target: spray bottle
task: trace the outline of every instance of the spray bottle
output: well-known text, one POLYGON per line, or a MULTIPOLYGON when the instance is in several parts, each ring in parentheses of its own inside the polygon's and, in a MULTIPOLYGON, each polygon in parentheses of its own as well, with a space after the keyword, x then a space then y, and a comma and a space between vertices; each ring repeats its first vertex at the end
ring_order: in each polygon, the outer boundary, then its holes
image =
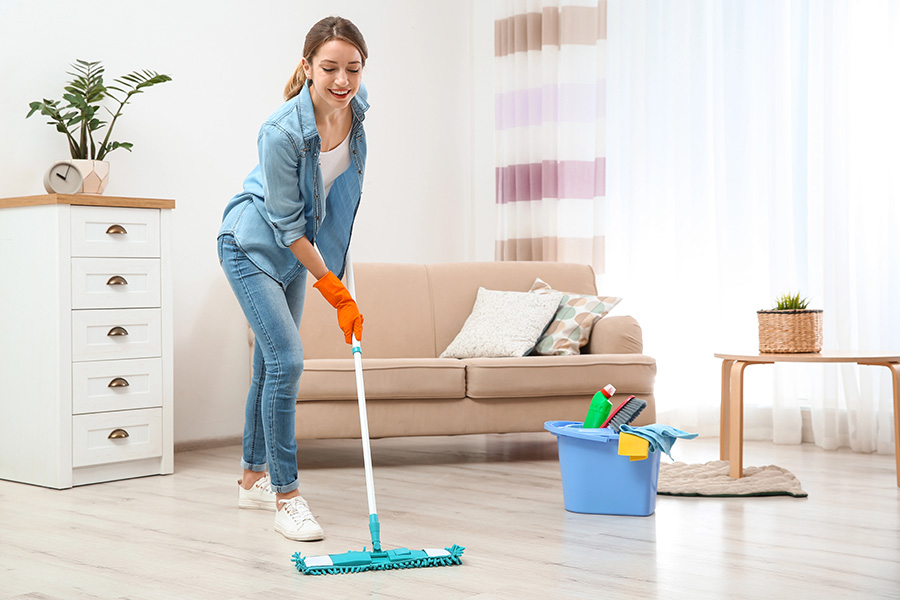
POLYGON ((588 411, 584 421, 583 428, 600 428, 601 424, 606 420, 612 408, 611 399, 616 391, 615 387, 611 385, 606 385, 603 389, 597 392, 593 397, 588 411))

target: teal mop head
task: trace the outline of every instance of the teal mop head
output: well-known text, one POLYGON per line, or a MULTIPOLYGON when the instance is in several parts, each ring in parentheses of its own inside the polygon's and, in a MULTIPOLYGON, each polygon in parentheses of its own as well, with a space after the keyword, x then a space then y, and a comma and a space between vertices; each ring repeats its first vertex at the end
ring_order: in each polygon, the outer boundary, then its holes
POLYGON ((437 549, 410 550, 405 547, 386 551, 381 550, 380 535, 380 525, 376 514, 370 514, 369 527, 373 545, 373 551, 351 551, 340 554, 315 556, 305 558, 298 552, 292 556, 292 560, 299 571, 307 575, 336 574, 356 573, 365 571, 446 566, 461 564, 461 557, 465 548, 455 544, 449 548, 437 549))
POLYGON ((465 548, 455 545, 444 549, 434 549, 412 550, 402 548, 385 551, 351 551, 341 554, 317 556, 303 558, 299 552, 293 555, 292 560, 300 572, 307 575, 338 574, 355 573, 367 571, 458 565, 462 563, 460 558, 465 548))

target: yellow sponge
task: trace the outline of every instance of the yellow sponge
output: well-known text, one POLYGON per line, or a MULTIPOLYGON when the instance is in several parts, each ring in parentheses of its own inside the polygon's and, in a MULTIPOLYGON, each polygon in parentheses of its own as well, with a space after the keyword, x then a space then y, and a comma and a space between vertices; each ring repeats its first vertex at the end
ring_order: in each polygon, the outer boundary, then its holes
POLYGON ((647 459, 649 452, 649 442, 645 438, 624 432, 620 432, 619 436, 618 455, 629 456, 631 461, 642 460, 647 459))

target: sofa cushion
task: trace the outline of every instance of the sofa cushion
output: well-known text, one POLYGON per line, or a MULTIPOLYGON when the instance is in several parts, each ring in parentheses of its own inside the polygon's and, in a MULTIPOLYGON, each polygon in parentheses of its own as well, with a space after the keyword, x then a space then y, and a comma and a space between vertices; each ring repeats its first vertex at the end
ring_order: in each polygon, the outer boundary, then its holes
POLYGON ((562 293, 534 294, 523 292, 490 290, 480 287, 471 313, 459 333, 442 354, 440 358, 505 357, 523 356, 531 350, 557 310, 562 293))
POLYGON ((425 265, 433 308, 434 330, 434 357, 439 356, 460 331, 471 311, 475 301, 478 288, 527 292, 537 276, 556 289, 578 293, 597 294, 594 272, 589 265, 547 262, 504 262, 437 263, 425 265))
POLYGON ((517 358, 491 359, 476 358, 463 360, 467 370, 467 395, 471 398, 523 398, 585 394, 585 412, 588 408, 592 395, 609 383, 639 397, 644 392, 652 394, 656 371, 656 361, 649 356, 620 354, 594 355, 585 354, 576 356, 529 356, 517 358))
MULTIPOLYGON (((540 355, 577 355, 588 342, 595 322, 604 316, 621 301, 621 297, 601 296, 563 292, 562 298, 555 316, 535 346, 533 353, 540 355)), ((555 293, 551 286, 541 279, 537 277, 530 291, 539 294, 555 293)))
MULTIPOLYGON (((365 358, 436 358, 431 293, 425 264, 354 263, 354 272, 358 306, 365 319, 362 343, 365 358)), ((330 306, 312 285, 316 279, 308 276, 306 295, 300 331, 303 342, 305 359, 341 359, 352 356, 338 325, 335 309, 330 306)))
MULTIPOLYGON (((457 399, 466 397, 465 366, 458 360, 428 358, 424 359, 409 358, 399 359, 363 358, 363 366, 366 400, 413 398, 411 399, 457 399)), ((352 358, 344 359, 315 359, 305 360, 303 373, 300 380, 298 400, 357 400, 354 362, 352 358)))

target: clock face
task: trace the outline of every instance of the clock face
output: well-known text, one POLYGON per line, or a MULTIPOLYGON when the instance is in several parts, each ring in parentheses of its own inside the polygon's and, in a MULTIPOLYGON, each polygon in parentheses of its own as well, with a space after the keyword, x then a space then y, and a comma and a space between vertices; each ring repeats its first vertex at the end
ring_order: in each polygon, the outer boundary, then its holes
POLYGON ((44 177, 44 186, 48 193, 75 194, 81 192, 83 185, 83 179, 81 173, 75 165, 70 162, 64 161, 60 161, 51 166, 44 177))

